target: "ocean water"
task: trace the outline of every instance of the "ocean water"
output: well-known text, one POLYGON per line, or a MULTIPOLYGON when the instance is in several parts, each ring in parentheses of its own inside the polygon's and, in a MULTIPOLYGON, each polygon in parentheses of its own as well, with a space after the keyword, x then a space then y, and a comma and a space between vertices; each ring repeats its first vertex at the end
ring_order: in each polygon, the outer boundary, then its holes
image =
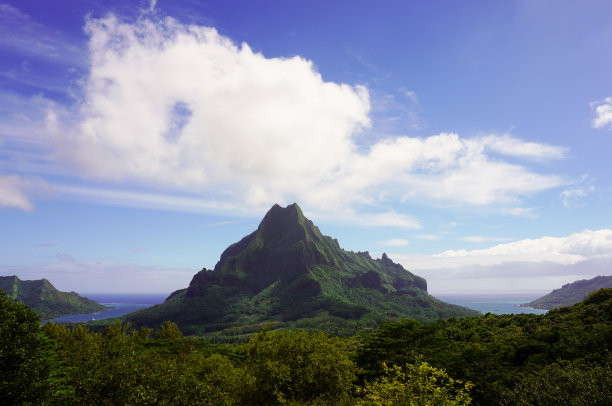
POLYGON ((53 322, 66 323, 72 323, 106 319, 119 317, 137 310, 143 309, 163 302, 170 294, 123 294, 105 293, 97 294, 94 293, 81 295, 93 300, 106 306, 110 309, 94 313, 86 314, 68 315, 52 319, 53 322))
MULTIPOLYGON (((433 294, 437 298, 448 303, 455 304, 486 313, 499 314, 511 314, 524 313, 545 314, 546 310, 535 309, 517 306, 523 303, 527 303, 542 296, 548 292, 530 292, 524 293, 478 294, 433 294)), ((163 302, 169 294, 84 294, 82 295, 112 308, 111 309, 89 314, 69 315, 56 318, 50 321, 67 323, 84 322, 119 317, 137 310, 143 309, 163 302)))
POLYGON ((520 304, 528 303, 550 292, 520 292, 518 293, 509 293, 487 294, 482 293, 474 294, 434 294, 435 297, 445 302, 462 306, 475 310, 479 310, 484 314, 488 313, 497 314, 516 314, 521 313, 546 314, 547 310, 536 309, 525 307, 519 307, 520 304))

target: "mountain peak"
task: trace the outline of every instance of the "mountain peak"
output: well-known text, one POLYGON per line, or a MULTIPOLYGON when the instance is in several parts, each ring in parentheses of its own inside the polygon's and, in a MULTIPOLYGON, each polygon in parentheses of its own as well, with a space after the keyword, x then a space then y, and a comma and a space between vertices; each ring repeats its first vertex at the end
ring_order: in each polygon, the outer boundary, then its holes
MULTIPOLYGON (((276 204, 268 211, 255 231, 238 242, 233 244, 224 251, 214 270, 221 274, 230 275, 242 280, 248 280, 250 287, 256 291, 263 289, 275 280, 288 278, 293 275, 307 273, 310 266, 314 263, 322 263, 326 262, 319 250, 324 238, 317 227, 309 220, 305 218, 299 206, 295 203, 283 208, 276 204)), ((193 288, 189 294, 195 294, 193 288)))
POLYGON ((379 260, 372 259, 368 253, 357 253, 343 250, 335 239, 324 235, 304 214, 296 203, 283 207, 277 204, 270 208, 255 231, 228 247, 222 254, 214 270, 203 269, 195 275, 187 288, 173 293, 162 305, 129 318, 136 325, 156 324, 165 320, 173 320, 188 332, 207 331, 248 331, 263 322, 286 323, 302 320, 333 322, 334 326, 355 327, 354 323, 363 317, 366 323, 375 323, 390 318, 414 317, 426 320, 475 313, 466 309, 442 303, 427 294, 427 284, 424 279, 411 273, 385 255, 379 260))
POLYGON ((307 234, 313 234, 314 225, 308 220, 304 216, 299 206, 294 203, 284 208, 276 204, 266 213, 259 226, 257 232, 260 238, 268 242, 284 240, 288 237, 294 242, 300 239, 305 238, 307 234))
POLYGON ((260 225, 271 222, 277 223, 278 222, 295 222, 299 224, 303 223, 304 217, 301 208, 295 203, 283 207, 277 204, 276 204, 269 210, 261 221, 260 225))
POLYGON ((288 205, 284 208, 278 204, 274 204, 266 214, 262 220, 262 223, 269 219, 284 218, 288 218, 299 219, 304 217, 301 209, 296 203, 288 205))

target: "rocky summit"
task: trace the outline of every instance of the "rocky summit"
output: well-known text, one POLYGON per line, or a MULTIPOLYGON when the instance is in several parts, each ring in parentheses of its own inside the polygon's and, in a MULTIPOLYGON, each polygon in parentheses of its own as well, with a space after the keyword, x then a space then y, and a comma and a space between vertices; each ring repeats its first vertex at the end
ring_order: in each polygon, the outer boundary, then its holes
POLYGON ((155 326, 166 320, 175 321, 185 333, 209 336, 237 336, 250 333, 269 323, 274 327, 296 327, 321 329, 333 334, 349 334, 363 328, 372 327, 387 319, 409 318, 424 321, 455 316, 474 315, 478 312, 442 302, 428 294, 426 281, 395 263, 384 253, 380 259, 372 259, 368 252, 351 252, 342 249, 337 240, 323 235, 313 223, 305 217, 297 203, 284 208, 275 204, 265 216, 256 230, 225 250, 213 270, 203 269, 194 276, 188 287, 172 293, 164 303, 132 314, 127 317, 135 326, 155 326))

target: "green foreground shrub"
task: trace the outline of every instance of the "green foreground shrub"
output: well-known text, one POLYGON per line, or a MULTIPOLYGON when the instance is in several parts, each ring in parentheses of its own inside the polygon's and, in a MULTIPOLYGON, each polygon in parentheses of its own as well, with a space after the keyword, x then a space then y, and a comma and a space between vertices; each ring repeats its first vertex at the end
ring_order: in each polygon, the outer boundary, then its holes
POLYGON ((396 365, 389 367, 385 364, 382 364, 386 374, 372 383, 366 383, 365 387, 358 391, 364 395, 356 404, 362 406, 391 406, 395 405, 416 406, 467 406, 472 402, 469 393, 472 386, 470 382, 464 383, 450 377, 442 370, 437 369, 424 362, 413 364, 406 364, 403 368, 396 365))

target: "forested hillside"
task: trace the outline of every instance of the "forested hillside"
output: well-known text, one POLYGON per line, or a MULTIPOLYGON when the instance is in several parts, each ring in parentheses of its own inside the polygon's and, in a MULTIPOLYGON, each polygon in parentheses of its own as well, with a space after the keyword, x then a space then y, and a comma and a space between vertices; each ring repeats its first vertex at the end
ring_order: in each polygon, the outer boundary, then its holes
POLYGON ((555 289, 550 293, 531 302, 522 306, 548 310, 565 306, 570 306, 581 301, 590 293, 599 289, 606 288, 612 288, 612 275, 608 276, 597 276, 588 280, 581 280, 566 284, 559 289, 555 289))
POLYGON ((282 331, 261 330, 242 344, 212 344, 196 337, 185 338, 174 323, 165 322, 156 330, 146 328, 136 329, 117 323, 100 332, 92 332, 83 325, 69 327, 52 323, 40 326, 36 313, 27 307, 4 296, 0 297, 0 398, 7 404, 60 405, 124 405, 260 405, 265 404, 324 405, 609 405, 612 398, 612 289, 596 291, 582 303, 550 312, 545 315, 486 315, 474 318, 442 320, 432 324, 406 321, 385 324, 375 331, 347 338, 330 337, 321 332, 300 330, 282 331))
POLYGON ((41 319, 50 319, 61 316, 71 314, 91 313, 106 309, 106 307, 90 299, 81 296, 75 292, 62 292, 56 289, 47 279, 33 280, 22 280, 15 276, 0 276, 0 291, 3 291, 13 299, 23 303, 34 309, 38 314, 41 319))

